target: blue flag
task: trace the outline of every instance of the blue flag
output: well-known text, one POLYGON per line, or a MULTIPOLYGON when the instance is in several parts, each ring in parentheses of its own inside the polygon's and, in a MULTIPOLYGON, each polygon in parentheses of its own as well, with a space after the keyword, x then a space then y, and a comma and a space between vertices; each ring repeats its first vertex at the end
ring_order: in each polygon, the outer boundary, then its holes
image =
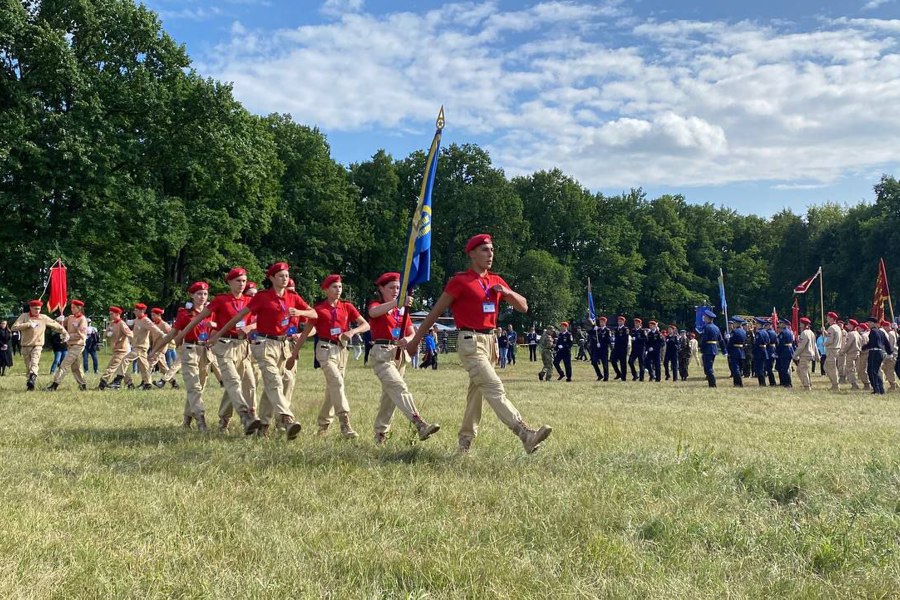
POLYGON ((409 290, 430 280, 430 257, 432 213, 432 192, 437 166, 442 130, 444 123, 444 113, 441 107, 436 124, 436 131, 427 158, 418 202, 412 218, 406 254, 401 279, 400 297, 398 299, 398 306, 404 306, 409 290))
POLYGON ((727 304, 725 295, 724 278, 723 272, 720 267, 720 272, 718 280, 720 295, 721 308, 723 312, 727 311, 727 304))
POLYGON ((596 320, 596 315, 594 301, 592 294, 590 279, 588 278, 587 294, 588 304, 588 313, 590 321, 595 322, 596 320))
POLYGON ((711 307, 707 306, 699 306, 695 308, 695 329, 698 333, 702 331, 705 325, 703 318, 704 313, 708 310, 711 310, 711 307))

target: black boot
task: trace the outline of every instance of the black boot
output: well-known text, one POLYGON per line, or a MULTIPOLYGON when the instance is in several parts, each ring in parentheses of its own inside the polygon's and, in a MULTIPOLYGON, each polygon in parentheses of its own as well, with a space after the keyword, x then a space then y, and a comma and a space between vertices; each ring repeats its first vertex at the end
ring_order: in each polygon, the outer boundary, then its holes
POLYGON ((50 385, 45 388, 45 391, 57 391, 58 387, 59 387, 58 383, 54 382, 53 381, 50 385))
POLYGON ((108 388, 109 386, 107 382, 103 379, 101 379, 98 388, 98 390, 102 391, 108 388))
POLYGON ((122 375, 117 375, 109 386, 110 387, 115 389, 119 389, 124 378, 122 375))
POLYGON ((29 374, 26 384, 26 387, 27 391, 34 391, 35 387, 36 375, 34 374, 29 374))

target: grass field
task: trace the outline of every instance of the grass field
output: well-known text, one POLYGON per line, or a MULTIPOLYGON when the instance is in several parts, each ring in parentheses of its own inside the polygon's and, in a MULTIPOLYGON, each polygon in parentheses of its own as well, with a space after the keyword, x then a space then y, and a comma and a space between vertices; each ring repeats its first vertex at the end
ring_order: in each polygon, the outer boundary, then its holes
MULTIPOLYGON (((526 457, 519 442, 486 407, 481 432, 469 457, 455 456, 456 438, 468 380, 453 356, 443 357, 440 370, 407 374, 423 416, 445 426, 432 440, 412 445, 411 429, 397 415, 394 435, 383 448, 373 446, 371 428, 380 389, 372 372, 353 362, 346 377, 358 442, 312 436, 324 385, 321 373, 309 370, 306 352, 293 403, 305 430, 297 440, 244 438, 239 432, 200 434, 179 429, 184 396, 181 390, 78 393, 70 376, 59 393, 25 393, 21 361, 0 383, 4 435, 0 441, 2 512, 0 516, 0 597, 429 598, 549 598, 894 597, 900 595, 900 394, 826 393, 827 380, 816 376, 813 393, 756 387, 735 390, 724 377, 717 390, 708 390, 695 365, 688 383, 596 383, 587 363, 577 363, 574 383, 538 383, 536 366, 521 362, 501 373, 510 397, 532 425, 551 423, 555 432, 538 453, 526 457)), ((204 394, 210 416, 215 413, 222 391, 214 384, 204 394)), ((49 384, 47 354, 40 386, 49 384)))

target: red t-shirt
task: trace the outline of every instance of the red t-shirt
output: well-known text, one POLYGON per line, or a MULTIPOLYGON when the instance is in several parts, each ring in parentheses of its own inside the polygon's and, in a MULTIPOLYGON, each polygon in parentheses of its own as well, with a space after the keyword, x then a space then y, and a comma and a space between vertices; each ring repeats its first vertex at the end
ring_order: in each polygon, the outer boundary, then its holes
MULTIPOLYGON (((200 341, 204 341, 209 338, 211 326, 210 327, 211 318, 204 318, 189 332, 184 337, 184 342, 189 343, 196 343, 200 341)), ((178 311, 173 327, 179 330, 184 330, 187 326, 201 311, 195 307, 189 310, 182 308, 178 311)))
MULTIPOLYGON (((371 334, 373 340, 388 339, 398 339, 402 336, 400 330, 403 320, 403 312, 395 307, 383 315, 378 317, 370 317, 369 321, 371 334), (393 333, 396 328, 396 335, 393 333)), ((373 299, 368 305, 369 312, 374 307, 379 306, 381 302, 373 299)), ((409 333, 409 327, 406 332, 409 333)))
POLYGON ((314 324, 316 328, 318 337, 325 340, 338 341, 341 333, 349 330, 349 323, 354 322, 360 318, 360 314, 353 304, 348 301, 339 300, 336 306, 332 306, 326 301, 319 302, 314 307, 317 313, 317 318, 314 324))
POLYGON ((288 309, 293 308, 301 310, 309 310, 309 305, 297 293, 286 291, 282 297, 277 296, 273 288, 257 292, 246 306, 257 318, 257 326, 256 331, 261 334, 271 336, 283 336, 288 334, 291 318, 288 309))
POLYGON ((482 277, 470 269, 464 272, 458 273, 451 278, 443 291, 453 297, 453 301, 450 306, 458 329, 472 329, 479 330, 496 328, 498 310, 501 297, 499 293, 490 289, 495 285, 499 284, 508 289, 509 287, 500 276, 489 272, 486 276, 482 277), (486 305, 493 308, 489 310, 484 310, 486 305))
MULTIPOLYGON (((220 327, 225 325, 228 322, 250 302, 250 297, 243 295, 236 299, 231 293, 216 295, 208 307, 211 312, 210 320, 220 327)), ((228 336, 235 337, 242 333, 237 327, 223 333, 228 336)))

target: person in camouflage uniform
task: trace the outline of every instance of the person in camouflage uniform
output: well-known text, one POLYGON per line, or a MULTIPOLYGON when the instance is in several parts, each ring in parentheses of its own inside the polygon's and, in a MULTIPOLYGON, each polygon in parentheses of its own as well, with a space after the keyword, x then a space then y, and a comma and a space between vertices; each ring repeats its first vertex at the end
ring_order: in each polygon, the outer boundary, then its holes
POLYGON ((550 381, 553 369, 554 353, 554 331, 552 326, 548 326, 544 331, 540 339, 538 346, 541 352, 541 356, 543 365, 542 369, 538 374, 540 381, 550 381))
POLYGON ((688 369, 692 354, 690 342, 686 332, 682 330, 679 335, 678 365, 679 369, 679 375, 682 381, 686 381, 688 374, 688 369))

